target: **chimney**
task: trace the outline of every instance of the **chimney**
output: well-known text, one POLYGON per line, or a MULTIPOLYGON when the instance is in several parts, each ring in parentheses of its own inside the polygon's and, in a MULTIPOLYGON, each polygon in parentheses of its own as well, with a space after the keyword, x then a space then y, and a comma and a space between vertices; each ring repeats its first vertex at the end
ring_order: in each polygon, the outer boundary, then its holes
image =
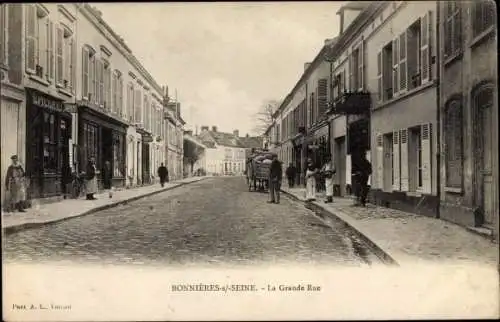
POLYGON ((311 64, 312 63, 308 62, 304 64, 304 71, 307 70, 307 69, 311 64))
POLYGON ((328 38, 330 39, 325 39, 324 44, 326 46, 331 45, 335 40, 335 38, 328 38))
POLYGON ((217 132, 217 126, 212 126, 212 130, 213 132, 217 132))
POLYGON ((195 135, 198 136, 198 125, 196 125, 195 128, 195 135))
POLYGON ((190 137, 191 136, 193 135, 193 131, 192 130, 188 130, 184 132, 186 132, 186 135, 187 133, 190 137))
POLYGON ((204 132, 209 131, 209 127, 207 126, 201 126, 201 131, 204 132))
POLYGON ((239 137, 239 130, 234 130, 233 133, 234 136, 239 137))

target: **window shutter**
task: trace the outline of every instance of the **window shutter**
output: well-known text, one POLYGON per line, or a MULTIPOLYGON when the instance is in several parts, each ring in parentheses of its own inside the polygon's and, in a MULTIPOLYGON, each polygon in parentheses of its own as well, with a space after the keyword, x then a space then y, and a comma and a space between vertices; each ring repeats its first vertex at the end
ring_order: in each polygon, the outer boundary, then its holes
POLYGON ((59 40, 58 39, 54 39, 54 32, 55 28, 57 28, 57 32, 59 32, 59 26, 55 27, 53 22, 49 20, 47 22, 48 33, 47 42, 47 75, 49 80, 53 80, 54 78, 55 61, 55 57, 54 42, 59 40))
POLYGON ((126 114, 125 108, 123 102, 123 80, 121 76, 119 76, 118 79, 118 100, 119 104, 118 105, 120 116, 124 117, 126 114))
POLYGON ((382 190, 384 186, 383 182, 384 170, 384 160, 383 141, 383 137, 381 134, 377 135, 376 156, 377 169, 376 170, 376 178, 377 187, 382 190))
POLYGON ((6 44, 6 37, 8 32, 7 29, 7 15, 8 5, 6 4, 0 4, 0 64, 4 64, 7 65, 7 56, 5 51, 8 50, 6 44))
POLYGON ((89 56, 89 81, 90 79, 89 86, 89 92, 90 96, 89 100, 94 103, 96 99, 95 90, 96 86, 95 71, 95 56, 91 56, 90 58, 89 56))
POLYGON ((70 56, 70 79, 69 79, 71 91, 75 94, 76 88, 76 70, 77 66, 76 61, 77 57, 76 52, 76 42, 74 38, 71 38, 70 45, 70 51, 71 49, 70 56))
POLYGON ((399 42, 399 78, 400 84, 399 82, 400 87, 399 87, 401 92, 406 91, 408 82, 407 79, 407 32, 405 31, 400 35, 399 42))
POLYGON ((431 161, 432 153, 431 145, 432 139, 432 123, 422 124, 421 130, 422 136, 421 134, 422 157, 422 189, 424 193, 430 194, 432 191, 432 159, 431 161))
POLYGON ((398 47, 399 42, 399 38, 397 38, 392 41, 392 58, 393 68, 392 72, 393 78, 392 86, 393 90, 393 96, 397 96, 397 95, 399 91, 399 81, 398 83, 399 75, 399 53, 398 55, 399 49, 399 45, 398 47))
POLYGON ((359 48, 359 61, 358 59, 359 67, 358 65, 359 90, 363 90, 364 88, 364 40, 362 40, 360 45, 359 48))
POLYGON ((104 62, 101 60, 99 60, 99 99, 100 97, 99 103, 100 105, 104 105, 105 99, 105 93, 104 89, 105 89, 104 81, 105 75, 104 66, 104 62))
POLYGON ((114 73, 112 75, 111 87, 112 99, 111 109, 113 113, 118 113, 118 106, 117 87, 117 75, 118 74, 114 73))
MULTIPOLYGON (((63 31, 62 27, 58 23, 57 27, 56 38, 56 83, 61 85, 63 84, 64 72, 64 68, 63 47, 63 31)), ((52 43, 51 39, 48 43, 52 43)), ((51 53, 53 52, 52 50, 51 53)))
POLYGON ((131 113, 132 107, 131 109, 132 103, 132 97, 131 90, 131 86, 130 84, 127 86, 126 95, 127 102, 126 103, 127 107, 126 112, 126 116, 129 121, 131 121, 131 113))
POLYGON ((399 131, 394 131, 393 134, 393 188, 391 188, 395 191, 399 191, 401 183, 400 178, 400 150, 399 131))
POLYGON ((34 74, 36 68, 37 54, 36 28, 37 17, 36 16, 36 9, 34 4, 28 4, 26 7, 26 19, 25 23, 26 33, 26 69, 34 74))
POLYGON ((409 191, 409 170, 408 147, 408 130, 403 128, 400 132, 400 167, 401 175, 400 177, 401 191, 409 191))
POLYGON ((90 94, 89 87, 89 70, 90 72, 89 52, 88 48, 84 47, 82 50, 82 98, 90 99, 89 98, 89 92, 90 94))
MULTIPOLYGON (((325 79, 319 79, 318 82, 318 113, 320 117, 323 116, 326 111, 327 107, 328 84, 328 81, 325 77, 325 79)), ((290 118, 287 117, 287 122, 288 123, 290 118)), ((288 124, 287 124, 287 133, 285 134, 288 134, 288 124)))
POLYGON ((134 95, 135 102, 134 107, 135 113, 135 117, 134 119, 136 124, 141 125, 142 121, 141 105, 142 101, 140 89, 136 89, 134 95))
POLYGON ((430 48, 429 44, 430 38, 430 34, 429 33, 431 24, 429 19, 430 17, 430 13, 426 13, 421 19, 421 40, 420 57, 421 65, 420 63, 422 84, 427 83, 430 79, 430 48))
POLYGON ((111 69, 109 65, 105 70, 105 91, 106 103, 106 107, 108 111, 111 111, 112 107, 112 103, 111 86, 111 69))
POLYGON ((353 53, 351 52, 348 57, 348 90, 351 91, 354 89, 354 84, 353 86, 354 81, 353 74, 353 53))
POLYGON ((382 63, 382 53, 380 50, 377 54, 377 81, 378 89, 377 87, 378 95, 378 100, 381 101, 382 101, 383 97, 383 90, 382 63))

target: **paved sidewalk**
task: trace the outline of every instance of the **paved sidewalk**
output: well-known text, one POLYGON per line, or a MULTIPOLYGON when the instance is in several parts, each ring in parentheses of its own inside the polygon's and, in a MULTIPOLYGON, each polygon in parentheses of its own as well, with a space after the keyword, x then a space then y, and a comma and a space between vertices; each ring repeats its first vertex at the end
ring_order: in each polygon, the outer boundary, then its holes
MULTIPOLYGON (((352 207, 353 200, 348 198, 334 198, 334 202, 330 204, 324 203, 324 198, 318 196, 318 200, 309 204, 314 208, 325 210, 329 216, 341 220, 362 235, 366 241, 383 251, 390 261, 393 260, 401 266, 412 265, 420 262, 449 263, 466 263, 485 264, 494 267, 498 266, 499 244, 484 237, 470 232, 463 227, 442 220, 404 212, 388 208, 369 205, 365 208, 357 207, 352 207)), ((283 186, 282 191, 302 201, 305 201, 305 189, 301 188, 289 189, 283 186)))
POLYGON ((134 188, 115 191, 110 199, 107 192, 96 194, 97 200, 90 201, 83 198, 77 199, 67 199, 59 202, 44 204, 34 205, 30 208, 26 209, 26 213, 12 212, 14 213, 6 213, 2 212, 2 225, 3 231, 7 234, 24 229, 32 228, 92 213, 134 200, 178 187, 187 184, 205 179, 205 177, 191 177, 168 183, 167 182, 163 188, 158 184, 134 188))

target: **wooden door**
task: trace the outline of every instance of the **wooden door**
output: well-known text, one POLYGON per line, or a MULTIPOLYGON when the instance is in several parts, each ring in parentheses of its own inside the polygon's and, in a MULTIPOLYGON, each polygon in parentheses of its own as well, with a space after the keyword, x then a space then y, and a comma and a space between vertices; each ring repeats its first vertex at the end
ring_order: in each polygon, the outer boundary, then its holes
POLYGON ((478 127, 476 132, 478 157, 477 164, 477 178, 476 197, 477 205, 482 207, 484 211, 484 218, 486 226, 494 224, 494 206, 495 194, 494 187, 493 160, 494 157, 493 152, 494 147, 493 130, 494 123, 493 114, 493 93, 491 88, 485 88, 478 93, 475 97, 475 107, 477 114, 477 123, 478 127))
POLYGON ((346 193, 346 142, 345 137, 341 137, 343 138, 336 139, 336 149, 334 157, 335 157, 335 164, 337 168, 336 179, 340 187, 340 195, 345 197, 346 193))

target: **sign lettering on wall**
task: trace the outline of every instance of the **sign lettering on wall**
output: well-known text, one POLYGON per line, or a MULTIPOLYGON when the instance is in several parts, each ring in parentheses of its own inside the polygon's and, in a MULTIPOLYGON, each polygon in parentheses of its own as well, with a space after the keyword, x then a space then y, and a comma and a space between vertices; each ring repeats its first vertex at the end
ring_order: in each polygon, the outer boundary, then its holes
POLYGON ((32 93, 32 104, 40 107, 49 109, 57 111, 63 111, 64 109, 64 104, 60 101, 54 100, 47 97, 39 94, 37 93, 32 93))

